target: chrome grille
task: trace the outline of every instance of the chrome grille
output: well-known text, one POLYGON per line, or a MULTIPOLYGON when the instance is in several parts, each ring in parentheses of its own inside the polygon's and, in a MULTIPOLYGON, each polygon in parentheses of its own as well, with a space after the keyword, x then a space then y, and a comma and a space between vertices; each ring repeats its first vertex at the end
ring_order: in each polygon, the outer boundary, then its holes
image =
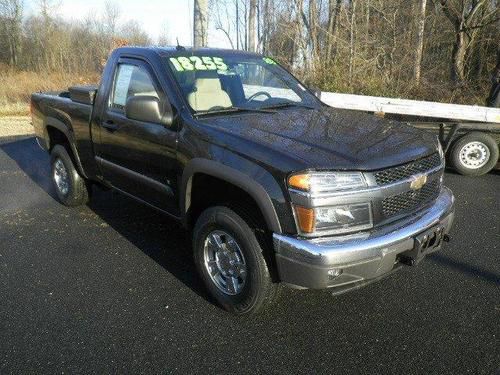
POLYGON ((374 175, 377 185, 381 186, 407 179, 411 176, 420 173, 425 173, 430 171, 440 166, 441 164, 440 154, 436 153, 432 155, 404 165, 375 172, 374 175))
POLYGON ((383 214, 386 218, 414 211, 430 203, 438 197, 441 189, 441 183, 439 178, 426 184, 419 190, 414 191, 412 190, 386 198, 382 200, 382 208, 383 214))

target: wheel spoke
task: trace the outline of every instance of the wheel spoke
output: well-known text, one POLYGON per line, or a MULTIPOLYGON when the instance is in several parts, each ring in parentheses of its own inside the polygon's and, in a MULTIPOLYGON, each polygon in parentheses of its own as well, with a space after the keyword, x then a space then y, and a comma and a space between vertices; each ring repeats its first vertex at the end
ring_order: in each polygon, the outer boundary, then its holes
POLYGON ((216 250, 219 250, 223 249, 223 243, 220 235, 215 233, 211 233, 211 234, 209 237, 209 243, 210 243, 218 249, 216 250))
POLYGON ((238 279, 235 277, 227 277, 226 279, 226 283, 228 291, 233 294, 237 292, 238 290, 238 279))
POLYGON ((207 269, 209 273, 213 276, 217 275, 219 272, 216 261, 215 260, 211 260, 207 262, 208 269, 207 269))
POLYGON ((234 264, 235 274, 236 276, 244 279, 246 276, 246 267, 243 263, 237 262, 239 263, 234 264))
POLYGON ((226 243, 226 249, 231 253, 237 253, 239 252, 239 248, 237 244, 234 239, 230 238, 226 243))

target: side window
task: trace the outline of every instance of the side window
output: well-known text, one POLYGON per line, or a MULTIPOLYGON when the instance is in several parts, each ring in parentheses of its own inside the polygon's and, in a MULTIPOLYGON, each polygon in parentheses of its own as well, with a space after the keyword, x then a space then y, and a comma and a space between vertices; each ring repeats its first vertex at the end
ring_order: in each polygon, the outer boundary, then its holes
POLYGON ((123 111, 128 98, 132 96, 154 96, 159 98, 159 95, 149 74, 144 68, 138 66, 127 64, 119 64, 115 77, 112 94, 109 103, 109 107, 118 111, 123 111))

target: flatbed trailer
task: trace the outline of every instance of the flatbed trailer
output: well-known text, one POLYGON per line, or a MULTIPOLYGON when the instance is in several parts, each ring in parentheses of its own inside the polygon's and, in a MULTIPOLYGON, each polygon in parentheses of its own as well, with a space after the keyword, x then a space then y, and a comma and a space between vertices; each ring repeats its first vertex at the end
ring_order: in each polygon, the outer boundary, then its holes
POLYGON ((373 113, 379 116, 395 119, 434 133, 438 136, 448 159, 448 165, 463 175, 479 176, 487 173, 493 169, 500 169, 499 156, 500 134, 500 108, 460 105, 390 98, 322 92, 321 99, 324 103, 333 107, 373 113))

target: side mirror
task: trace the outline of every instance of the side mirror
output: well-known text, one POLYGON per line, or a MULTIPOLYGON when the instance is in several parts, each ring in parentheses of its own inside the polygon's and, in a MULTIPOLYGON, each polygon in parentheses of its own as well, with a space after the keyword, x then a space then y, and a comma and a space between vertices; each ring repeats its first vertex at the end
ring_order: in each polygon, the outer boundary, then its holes
POLYGON ((315 87, 311 87, 310 90, 318 99, 321 99, 321 90, 319 88, 315 87))
POLYGON ((158 98, 153 96, 135 96, 128 98, 125 108, 125 114, 127 118, 138 121, 162 124, 165 126, 170 126, 173 121, 173 114, 169 104, 162 104, 158 98))

